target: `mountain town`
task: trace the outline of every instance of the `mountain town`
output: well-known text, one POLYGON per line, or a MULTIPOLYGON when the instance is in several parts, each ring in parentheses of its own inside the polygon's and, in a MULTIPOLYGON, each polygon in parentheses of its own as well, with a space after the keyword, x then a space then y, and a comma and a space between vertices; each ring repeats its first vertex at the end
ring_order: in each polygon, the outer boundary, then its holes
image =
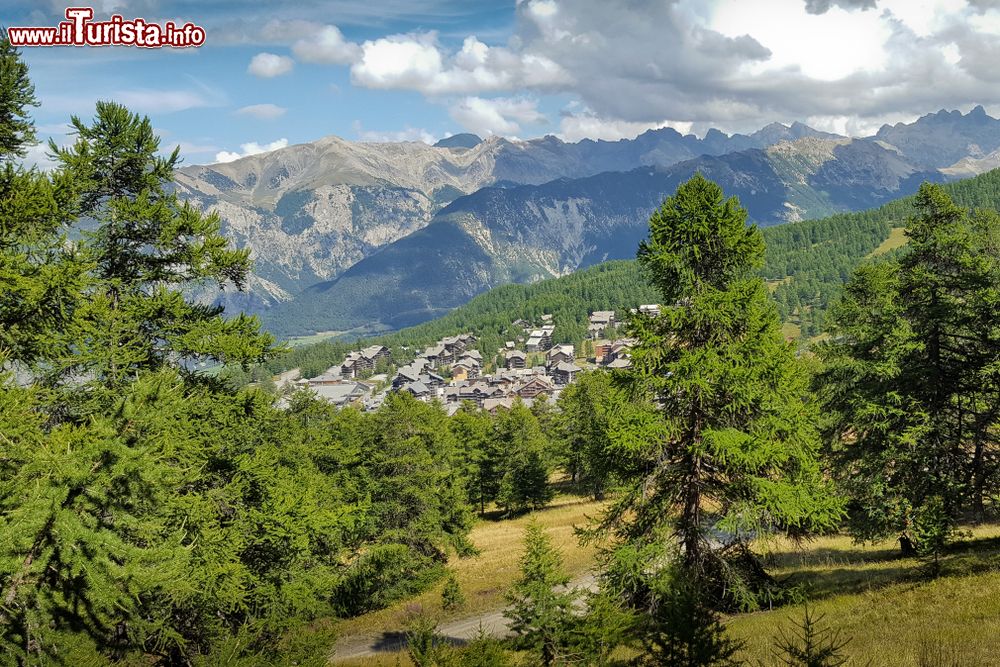
POLYGON ((115 0, 88 7, 17 0, 4 3, 0 48, 0 667, 328 667, 1000 667, 1000 87, 1000 5, 986 0, 430 0, 355 2, 115 0))

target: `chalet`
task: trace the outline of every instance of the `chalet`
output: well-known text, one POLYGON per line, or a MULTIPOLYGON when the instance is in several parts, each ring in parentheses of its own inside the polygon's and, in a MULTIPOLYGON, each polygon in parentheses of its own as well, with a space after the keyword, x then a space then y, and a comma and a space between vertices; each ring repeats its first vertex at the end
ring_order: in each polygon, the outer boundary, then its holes
POLYGON ((639 313, 652 317, 656 317, 660 315, 661 310, 661 306, 657 304, 649 304, 645 305, 639 305, 639 313))
POLYGON ((341 375, 347 378, 355 378, 370 375, 379 361, 391 359, 391 353, 387 347, 379 345, 367 347, 359 351, 355 351, 348 354, 341 366, 341 375))
POLYGON ((479 375, 479 364, 470 358, 465 357, 454 364, 452 368, 452 377, 453 381, 461 381, 469 379, 476 379, 479 375))
POLYGON ((540 329, 534 330, 530 334, 526 346, 526 350, 530 352, 545 351, 549 349, 552 345, 552 338, 555 328, 553 325, 547 325, 540 329))
POLYGON ((566 385, 572 383, 582 369, 570 362, 560 362, 551 369, 552 376, 557 385, 566 385))
POLYGON ((449 350, 449 348, 442 344, 438 344, 425 350, 423 357, 427 359, 431 366, 438 368, 449 365, 454 361, 454 349, 449 350))
POLYGON ((318 397, 338 407, 353 405, 361 406, 372 394, 372 386, 360 382, 346 381, 335 384, 325 384, 311 387, 318 397))
POLYGON ((481 367, 483 360, 482 353, 476 349, 467 349, 461 356, 460 361, 464 359, 474 359, 481 367))
POLYGON ((546 356, 546 366, 550 368, 562 362, 567 362, 572 363, 575 358, 575 350, 573 345, 558 345, 550 349, 546 356))
POLYGON ((631 367, 631 360, 626 356, 622 356, 613 360, 606 365, 606 368, 613 369, 622 369, 631 367))
POLYGON ((419 400, 427 401, 432 397, 432 393, 430 389, 420 381, 416 381, 407 384, 402 387, 401 391, 409 393, 419 400))
POLYGON ((519 350, 510 350, 505 353, 505 366, 509 369, 524 369, 526 365, 527 355, 523 352, 519 350))
POLYGON ((365 364, 361 357, 360 352, 350 352, 347 356, 341 366, 341 375, 345 378, 354 379, 364 374, 365 370, 365 364))
POLYGON ((500 410, 511 410, 519 400, 525 407, 531 407, 534 402, 530 399, 523 400, 516 397, 503 397, 499 398, 487 399, 483 402, 482 409, 494 415, 500 410))
POLYGON ((616 323, 614 311, 595 311, 589 316, 588 333, 592 339, 597 339, 604 335, 608 329, 614 327, 616 323))
POLYGON ((444 378, 441 376, 428 371, 419 376, 418 381, 422 383, 430 389, 435 390, 444 387, 446 383, 444 378))
POLYGON ((551 322, 553 317, 552 314, 544 314, 541 316, 541 320, 546 323, 550 323, 551 322))
POLYGON ((405 385, 419 380, 423 369, 412 366, 409 366, 398 369, 396 376, 392 379, 392 386, 393 390, 399 390, 405 385))
POLYGON ((330 368, 322 374, 314 378, 309 379, 305 384, 312 387, 324 385, 338 384, 342 382, 344 378, 341 373, 341 367, 334 366, 330 368))
POLYGON ((553 385, 546 380, 540 377, 536 377, 529 380, 516 389, 516 394, 523 399, 533 399, 540 394, 550 394, 554 389, 553 385))

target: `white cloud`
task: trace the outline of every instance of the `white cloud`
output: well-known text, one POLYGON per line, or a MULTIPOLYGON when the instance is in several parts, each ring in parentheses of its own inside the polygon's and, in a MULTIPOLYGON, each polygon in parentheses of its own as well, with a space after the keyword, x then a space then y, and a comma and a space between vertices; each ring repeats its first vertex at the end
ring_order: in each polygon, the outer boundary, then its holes
POLYGON ((538 124, 546 122, 546 118, 537 108, 537 101, 520 98, 500 98, 486 99, 479 97, 466 97, 451 107, 449 111, 451 117, 468 131, 481 136, 487 136, 492 134, 505 135, 514 135, 522 131, 522 126, 526 124, 538 124))
POLYGON ((294 62, 290 57, 277 55, 271 53, 263 52, 254 56, 251 60, 247 70, 252 75, 263 78, 271 78, 283 75, 292 71, 294 62))
POLYGON ((425 129, 406 126, 401 130, 393 131, 383 131, 365 130, 360 120, 353 123, 353 129, 359 141, 379 143, 390 142, 411 142, 415 141, 429 144, 436 143, 437 137, 425 129))
POLYGON ((361 49, 357 44, 347 41, 339 29, 332 25, 327 25, 316 30, 311 34, 295 42, 292 47, 293 53, 301 60, 305 62, 344 65, 356 61, 360 55, 361 49))
POLYGON ((622 139, 632 139, 648 130, 672 127, 682 134, 690 133, 693 124, 689 122, 682 122, 664 121, 655 123, 635 122, 601 118, 588 111, 564 115, 561 119, 559 137, 566 141, 575 142, 587 138, 597 140, 616 141, 622 139))
POLYGON ((236 113, 242 115, 249 115, 262 120, 272 120, 280 117, 286 113, 287 108, 268 103, 257 104, 245 106, 237 110, 236 113))
POLYGON ((284 148, 288 145, 288 141, 285 137, 266 144, 260 144, 256 142, 249 142, 240 145, 241 152, 219 151, 215 157, 215 163, 221 163, 230 162, 242 158, 284 148))
POLYGON ((490 47, 473 36, 466 37, 460 50, 453 54, 446 53, 438 43, 436 34, 432 32, 406 35, 394 35, 362 43, 360 59, 350 69, 353 84, 370 88, 415 90, 428 95, 441 95, 512 90, 522 87, 538 89, 557 88, 569 83, 568 75, 553 61, 537 54, 521 53, 506 47, 490 47))

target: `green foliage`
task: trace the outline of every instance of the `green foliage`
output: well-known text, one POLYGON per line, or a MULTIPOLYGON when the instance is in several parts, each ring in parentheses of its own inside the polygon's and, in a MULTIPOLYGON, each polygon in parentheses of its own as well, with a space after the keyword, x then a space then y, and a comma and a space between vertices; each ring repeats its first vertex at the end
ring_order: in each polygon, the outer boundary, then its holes
POLYGON ((610 413, 615 405, 625 399, 612 384, 610 375, 604 371, 582 373, 577 381, 564 389, 558 400, 557 435, 559 442, 558 449, 562 466, 571 476, 574 482, 581 482, 595 499, 602 499, 612 479, 613 465, 611 441, 610 413))
POLYGON ((840 632, 832 630, 822 625, 824 615, 814 616, 807 607, 801 621, 797 623, 792 635, 787 634, 781 629, 775 641, 775 657, 781 665, 792 667, 840 667, 848 662, 841 650, 848 644, 849 640, 841 638, 840 632))
POLYGON ((458 580, 453 573, 449 573, 442 591, 442 608, 447 611, 452 611, 461 608, 465 603, 465 598, 458 580))
POLYGON ((552 497, 552 490, 548 483, 548 478, 551 471, 549 444, 535 415, 518 401, 511 409, 499 412, 493 424, 492 437, 500 454, 499 478, 497 503, 508 515, 544 507, 552 497))
POLYGON ((715 600, 705 594, 700 583, 687 578, 685 574, 679 573, 671 577, 663 577, 654 588, 653 606, 642 618, 638 633, 645 651, 639 660, 640 664, 670 667, 734 667, 740 664, 736 656, 742 645, 728 636, 713 606, 715 600))
POLYGON ((778 530, 797 535, 834 526, 841 516, 840 505, 824 483, 816 456, 819 442, 813 425, 817 415, 807 399, 806 373, 778 331, 778 320, 763 283, 753 270, 762 262, 763 244, 758 228, 746 225, 746 213, 734 199, 724 200, 720 187, 696 174, 650 218, 650 238, 640 246, 639 259, 648 268, 665 304, 659 317, 634 316, 628 332, 638 340, 632 351, 632 369, 616 376, 631 399, 615 406, 610 447, 624 490, 605 513, 595 532, 642 550, 648 545, 677 542, 684 570, 716 604, 752 609, 761 603, 767 578, 745 544, 751 539, 778 530))
MULTIPOLYGON (((61 168, 49 175, 0 165, 0 369, 15 368, 22 387, 8 374, 0 375, 0 618, 0 664, 105 664, 316 664, 328 654, 332 636, 322 617, 368 609, 418 591, 441 576, 448 553, 470 551, 466 536, 472 518, 459 455, 442 409, 398 397, 373 416, 341 410, 301 395, 279 410, 272 394, 190 372, 194 365, 211 361, 246 367, 268 359, 275 351, 252 317, 223 318, 221 310, 188 300, 188 287, 204 280, 241 287, 250 268, 247 253, 229 249, 215 218, 179 203, 170 186, 177 153, 162 158, 150 122, 113 103, 100 103, 92 125, 73 119, 78 141, 57 153, 61 168), (66 242, 71 224, 84 227, 79 240, 66 242)), ((28 136, 0 114, 0 138, 28 136)), ((0 78, 21 72, 18 59, 1 56, 0 78)))
POLYGON ((897 260, 859 267, 834 312, 830 341, 819 349, 825 365, 817 381, 828 417, 827 441, 839 484, 851 498, 851 528, 857 539, 872 540, 898 534, 904 547, 915 543, 917 550, 936 560, 963 512, 971 510, 981 516, 986 498, 993 492, 997 457, 998 386, 996 370, 1000 365, 1000 338, 996 306, 1000 301, 1000 262, 996 253, 1000 219, 995 213, 970 213, 955 204, 940 186, 923 185, 916 199, 917 216, 908 224, 909 243, 897 260))
POLYGON ((140 370, 154 370, 170 364, 179 367, 206 361, 241 364, 259 363, 273 355, 271 336, 259 333, 256 319, 240 314, 230 319, 222 318, 222 308, 201 305, 184 298, 183 287, 214 280, 221 290, 227 283, 242 289, 250 268, 248 251, 229 249, 216 214, 205 215, 187 203, 181 204, 170 185, 179 149, 164 158, 158 155, 159 143, 148 118, 141 118, 116 103, 99 102, 93 123, 88 125, 75 116, 71 121, 78 139, 70 148, 50 147, 65 175, 73 181, 75 192, 74 212, 95 221, 79 246, 81 255, 93 265, 93 285, 63 334, 74 353, 53 361, 61 374, 86 375, 107 387, 120 384, 140 370))
POLYGON ((567 630, 572 623, 572 607, 575 596, 573 592, 564 590, 570 580, 563 570, 561 556, 537 522, 530 522, 525 531, 524 551, 520 563, 521 575, 507 596, 510 606, 503 614, 511 620, 511 629, 517 636, 518 645, 534 654, 544 666, 551 665, 558 660, 567 643, 567 630))
POLYGON ((11 44, 5 34, 0 40, 0 165, 8 164, 11 159, 25 156, 28 147, 35 143, 35 130, 28 108, 39 104, 34 92, 34 87, 28 76, 28 67, 21 58, 19 52, 11 44))

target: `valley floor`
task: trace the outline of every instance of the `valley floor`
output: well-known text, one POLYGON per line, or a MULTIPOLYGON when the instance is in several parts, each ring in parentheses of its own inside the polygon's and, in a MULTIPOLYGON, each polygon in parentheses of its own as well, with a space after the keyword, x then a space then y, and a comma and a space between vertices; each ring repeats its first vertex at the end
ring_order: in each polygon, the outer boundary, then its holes
MULTIPOLYGON (((814 616, 822 615, 822 625, 840 633, 849 665, 941 667, 976 666, 1000 666, 1000 524, 971 528, 965 540, 955 545, 941 563, 941 576, 929 579, 922 561, 900 558, 894 542, 862 547, 843 536, 825 537, 799 545, 778 542, 771 546, 769 559, 772 574, 799 588, 814 616)), ((441 620, 441 634, 461 640, 475 635, 481 622, 485 630, 503 634, 507 626, 502 615, 504 589, 516 578, 525 518, 509 521, 482 521, 473 531, 472 538, 482 554, 452 564, 467 599, 462 609, 448 615, 441 611, 441 585, 412 600, 342 623, 333 662, 348 665, 383 665, 410 664, 402 648, 406 616, 421 611, 441 620)), ((572 529, 598 510, 599 504, 565 497, 550 508, 534 514, 564 554, 566 566, 577 585, 592 585, 593 549, 579 547, 572 529)), ((742 657, 750 664, 774 665, 773 640, 781 632, 792 637, 805 608, 801 605, 730 617, 726 623, 732 635, 746 642, 742 657)))

